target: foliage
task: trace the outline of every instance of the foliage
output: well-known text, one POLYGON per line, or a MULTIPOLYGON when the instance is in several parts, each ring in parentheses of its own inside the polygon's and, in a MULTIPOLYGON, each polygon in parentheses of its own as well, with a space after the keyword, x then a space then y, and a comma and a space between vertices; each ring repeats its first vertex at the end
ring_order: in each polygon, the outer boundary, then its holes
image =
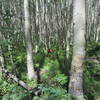
POLYGON ((4 81, 6 80, 4 79, 2 80, 0 80, 0 95, 2 95, 2 100, 31 100, 31 97, 29 92, 18 86, 18 84, 12 83, 11 84, 11 80, 4 81), (8 82, 7 83, 7 81, 8 81, 8 82))
POLYGON ((61 85, 61 86, 67 83, 68 79, 67 81, 67 76, 66 76, 63 74, 57 73, 59 74, 57 74, 50 80, 54 82, 51 82, 56 85, 61 85))
POLYGON ((68 94, 67 96, 67 91, 65 89, 58 87, 46 87, 42 85, 39 86, 39 87, 42 91, 41 96, 39 97, 34 97, 33 100, 67 100, 68 94))
POLYGON ((93 42, 89 44, 87 51, 87 57, 89 58, 86 59, 84 73, 84 82, 83 80, 84 84, 83 82, 84 87, 84 91, 87 96, 89 100, 93 100, 98 97, 100 97, 100 80, 99 82, 100 78, 100 72, 99 74, 100 70, 100 60, 99 62, 100 58, 100 50, 98 49, 94 49, 97 47, 99 47, 100 49, 100 42, 93 42))

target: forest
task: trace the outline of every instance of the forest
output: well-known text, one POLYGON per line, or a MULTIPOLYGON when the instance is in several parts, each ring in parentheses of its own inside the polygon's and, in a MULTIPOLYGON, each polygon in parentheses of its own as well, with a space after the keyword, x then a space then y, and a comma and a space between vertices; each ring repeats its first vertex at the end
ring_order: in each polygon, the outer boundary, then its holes
POLYGON ((100 100, 100 0, 0 0, 0 100, 100 100))

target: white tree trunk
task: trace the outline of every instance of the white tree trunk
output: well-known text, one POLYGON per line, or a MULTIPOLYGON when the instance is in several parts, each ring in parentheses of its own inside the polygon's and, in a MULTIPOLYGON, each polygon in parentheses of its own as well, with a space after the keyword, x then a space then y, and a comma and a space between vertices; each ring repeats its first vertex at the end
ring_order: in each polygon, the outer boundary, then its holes
MULTIPOLYGON (((0 79, 2 75, 2 68, 4 68, 4 57, 3 57, 1 45, 0 46, 0 79)), ((2 37, 1 31, 0 33, 0 42, 3 40, 2 37)))
POLYGON ((31 32, 31 28, 30 19, 29 6, 29 1, 31 0, 24 0, 24 5, 25 19, 25 33, 26 43, 27 47, 26 45, 27 51, 27 67, 28 73, 28 77, 30 80, 36 78, 36 77, 33 65, 33 61, 32 57, 33 59, 32 48, 33 50, 32 45, 31 32))
POLYGON ((83 81, 83 65, 85 54, 85 0, 73 0, 73 14, 74 30, 74 43, 73 52, 73 56, 71 68, 70 78, 69 87, 69 92, 71 95, 76 97, 78 99, 76 100, 81 100, 83 97, 84 99, 83 94, 83 89, 82 85, 83 81))

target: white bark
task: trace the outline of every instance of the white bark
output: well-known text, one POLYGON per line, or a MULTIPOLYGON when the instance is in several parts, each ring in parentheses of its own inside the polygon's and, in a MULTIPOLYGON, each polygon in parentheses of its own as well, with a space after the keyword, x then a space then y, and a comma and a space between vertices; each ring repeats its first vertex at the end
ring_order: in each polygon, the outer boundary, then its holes
POLYGON ((33 59, 32 49, 32 45, 31 34, 31 30, 30 19, 29 6, 29 0, 24 0, 24 5, 25 19, 25 34, 26 42, 27 48, 26 46, 27 50, 27 67, 28 73, 28 77, 30 80, 36 78, 36 77, 33 65, 33 61, 32 57, 33 59))
POLYGON ((74 43, 73 52, 73 56, 71 68, 71 72, 69 86, 69 93, 73 96, 77 97, 77 100, 81 100, 83 97, 84 99, 83 94, 83 89, 82 85, 83 79, 83 65, 85 54, 85 0, 73 0, 73 13, 74 29, 74 43))
MULTIPOLYGON (((0 46, 0 78, 2 75, 2 68, 4 68, 4 57, 3 57, 1 45, 0 46)), ((0 43, 2 40, 2 35, 0 31, 0 43)))
POLYGON ((2 54, 1 45, 0 47, 0 78, 2 75, 2 69, 1 68, 4 68, 4 59, 2 54))

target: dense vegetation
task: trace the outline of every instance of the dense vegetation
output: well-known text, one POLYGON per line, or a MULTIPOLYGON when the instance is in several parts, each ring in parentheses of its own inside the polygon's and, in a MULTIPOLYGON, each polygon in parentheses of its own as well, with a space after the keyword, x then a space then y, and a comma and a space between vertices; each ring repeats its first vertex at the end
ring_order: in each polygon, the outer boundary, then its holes
POLYGON ((0 100, 77 100, 77 98, 73 96, 69 93, 69 87, 70 79, 71 72, 70 72, 73 60, 74 50, 78 50, 79 46, 85 49, 85 57, 81 58, 83 62, 82 61, 83 75, 83 82, 82 86, 83 86, 84 100, 100 100, 100 15, 99 6, 100 0, 86 0, 86 20, 82 22, 86 22, 86 29, 85 39, 85 47, 81 44, 75 46, 78 48, 74 49, 75 43, 81 43, 79 38, 82 38, 76 35, 73 27, 75 23, 73 23, 73 17, 74 19, 73 12, 74 12, 73 7, 73 0, 28 0, 30 4, 29 7, 29 12, 30 18, 24 17, 25 15, 25 2, 26 0, 0 0, 0 56, 0 100), (28 76, 28 66, 31 66, 37 76, 31 79, 28 76), (78 42, 75 42, 75 37, 79 37, 77 39, 78 42), (28 65, 28 60, 32 60, 30 64, 28 65), (27 59, 29 54, 32 59, 27 59))
MULTIPOLYGON (((61 50, 61 47, 59 50, 56 48, 52 48, 53 50, 53 52, 49 54, 41 49, 40 48, 40 52, 35 56, 34 57, 35 66, 38 67, 39 67, 39 63, 43 63, 41 67, 41 70, 45 70, 46 71, 42 73, 41 84, 38 84, 38 88, 41 90, 41 94, 39 96, 35 96, 31 94, 31 91, 28 91, 23 88, 13 81, 5 76, 0 79, 0 98, 2 98, 2 100, 66 100, 66 98, 68 98, 67 88, 66 83, 68 83, 68 74, 64 73, 62 69, 60 68, 62 64, 59 63, 57 58, 56 56, 60 51, 59 58, 62 62, 64 59, 64 50, 61 50)), ((94 100, 94 99, 99 97, 100 91, 99 92, 100 86, 100 58, 99 60, 100 55, 99 48, 97 51, 97 49, 95 50, 96 46, 100 48, 100 42, 97 43, 93 42, 88 44, 87 53, 84 66, 85 67, 84 72, 84 84, 83 82, 85 96, 86 100, 94 100)), ((16 63, 18 67, 17 69, 18 77, 19 77, 28 84, 29 84, 29 86, 35 87, 34 85, 34 81, 31 81, 27 80, 26 71, 21 67, 24 66, 25 68, 25 57, 24 52, 20 54, 17 50, 14 52, 17 52, 15 56, 14 54, 14 58, 16 58, 16 63), (18 54, 20 55, 17 55, 18 54)), ((13 70, 9 62, 7 65, 7 67, 10 72, 13 70)), ((8 55, 7 52, 5 56, 8 55)))

